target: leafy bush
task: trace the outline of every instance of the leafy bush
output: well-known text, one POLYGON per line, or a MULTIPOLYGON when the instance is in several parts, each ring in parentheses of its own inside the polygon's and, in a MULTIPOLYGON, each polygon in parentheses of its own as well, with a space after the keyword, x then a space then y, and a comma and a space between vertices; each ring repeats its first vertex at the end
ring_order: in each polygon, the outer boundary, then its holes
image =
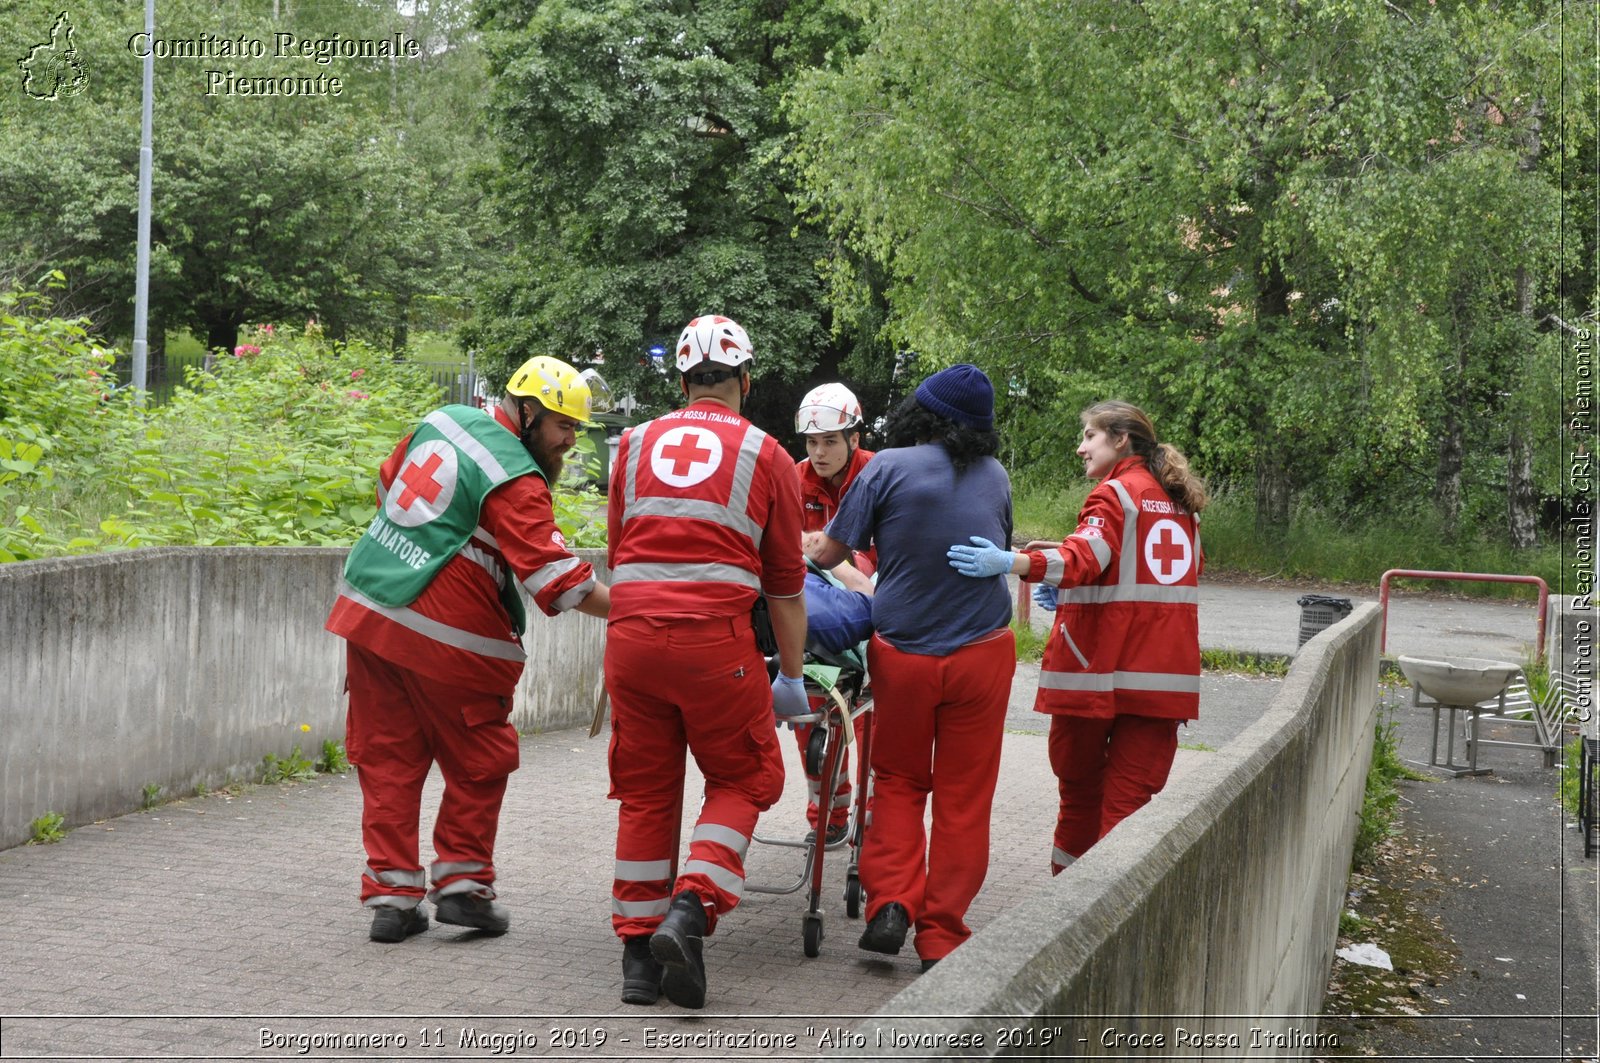
MULTIPOLYGON (((0 296, 0 483, 0 561, 155 545, 349 545, 372 517, 376 471, 393 446, 442 400, 425 370, 361 343, 330 343, 316 329, 297 335, 263 326, 208 371, 194 370, 169 404, 148 411, 134 405, 129 394, 105 390, 112 355, 91 342, 80 325, 41 316, 37 298, 25 292, 0 296)), ((562 490, 556 494, 556 518, 572 546, 599 545, 605 536, 595 494, 562 490)))
POLYGON ((267 784, 289 781, 305 781, 315 778, 317 772, 316 765, 302 753, 300 745, 296 744, 288 754, 282 757, 269 753, 263 756, 262 783, 267 784))
POLYGON ((322 744, 322 752, 316 763, 315 768, 318 773, 339 774, 347 772, 350 766, 344 746, 340 743, 332 739, 325 739, 322 744))
POLYGON ((30 822, 30 838, 27 844, 52 844, 65 839, 64 818, 60 813, 48 811, 30 822))

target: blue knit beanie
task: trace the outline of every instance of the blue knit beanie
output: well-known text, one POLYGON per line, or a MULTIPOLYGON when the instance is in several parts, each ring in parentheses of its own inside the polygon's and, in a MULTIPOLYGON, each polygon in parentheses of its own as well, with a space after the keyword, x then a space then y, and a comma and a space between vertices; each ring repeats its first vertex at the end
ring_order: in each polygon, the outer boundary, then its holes
POLYGON ((994 394, 992 384, 983 371, 974 365, 962 363, 952 366, 931 375, 916 388, 915 397, 918 403, 934 413, 965 426, 985 431, 993 428, 994 394))

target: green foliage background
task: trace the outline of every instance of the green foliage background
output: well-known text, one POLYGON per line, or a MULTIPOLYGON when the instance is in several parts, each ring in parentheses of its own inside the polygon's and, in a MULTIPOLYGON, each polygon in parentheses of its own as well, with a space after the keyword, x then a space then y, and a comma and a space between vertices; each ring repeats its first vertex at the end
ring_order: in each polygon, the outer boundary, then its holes
MULTIPOLYGON (((975 361, 997 381, 1004 459, 1042 534, 1060 534, 1084 488, 1071 452, 1080 408, 1109 396, 1137 402, 1218 490, 1205 535, 1212 568, 1365 580, 1394 565, 1565 574, 1551 544, 1584 496, 1569 480, 1572 416, 1573 330, 1596 327, 1595 5, 1535 0, 1493 5, 1424 0, 1258 4, 1248 0, 975 4, 958 0, 719 0, 465 0, 401 6, 387 0, 162 0, 163 35, 415 37, 423 56, 398 62, 268 60, 233 63, 243 75, 338 74, 348 85, 341 100, 205 97, 202 61, 158 61, 152 336, 184 328, 225 351, 255 323, 318 320, 330 340, 280 334, 263 358, 203 378, 169 410, 134 413, 120 395, 96 399, 131 326, 139 66, 126 41, 141 26, 135 4, 72 11, 90 88, 74 99, 0 110, 0 279, 41 293, 6 303, 9 382, 0 385, 0 545, 14 557, 152 542, 349 541, 374 463, 431 399, 382 355, 406 346, 411 328, 454 328, 494 383, 533 353, 602 363, 614 389, 650 414, 677 402, 676 379, 641 362, 699 312, 730 312, 754 337, 757 385, 745 412, 790 445, 793 403, 811 383, 844 378, 875 420, 931 368, 975 361), (350 399, 346 367, 367 369, 364 400, 350 399)), ((26 0, 0 13, 0 27, 17 40, 37 40, 58 10, 26 0)), ((562 519, 592 537, 580 501, 562 519)))
MULTIPOLYGON (((373 514, 376 470, 398 441, 440 400, 440 392, 423 372, 359 341, 332 343, 318 332, 257 334, 260 352, 222 358, 213 373, 196 371, 171 402, 148 412, 134 405, 131 390, 109 391, 105 373, 110 354, 90 341, 81 324, 44 316, 44 300, 35 293, 0 294, 0 534, 0 561, 143 546, 172 545, 348 545, 358 537, 373 514)), ((557 518, 573 546, 603 541, 603 526, 590 521, 595 496, 563 490, 556 493, 557 518)))

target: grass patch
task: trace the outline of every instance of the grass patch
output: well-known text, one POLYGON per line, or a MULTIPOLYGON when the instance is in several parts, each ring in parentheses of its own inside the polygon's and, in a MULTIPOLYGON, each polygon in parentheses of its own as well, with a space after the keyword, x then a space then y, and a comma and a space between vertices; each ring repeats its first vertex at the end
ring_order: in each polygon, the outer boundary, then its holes
POLYGON ((60 813, 48 811, 30 822, 30 837, 27 844, 52 844, 65 839, 64 818, 60 813))
POLYGON ((1582 756, 1582 740, 1579 736, 1564 746, 1562 768, 1556 795, 1564 811, 1574 817, 1578 817, 1581 811, 1579 802, 1581 782, 1582 756))
POLYGON ((1041 662, 1044 648, 1048 639, 1048 632, 1041 632, 1032 627, 1031 623, 1014 618, 1010 626, 1016 641, 1016 654, 1019 661, 1041 662))
POLYGON ((1387 1016, 1419 1016, 1448 1001, 1441 994, 1440 984, 1457 969, 1457 954, 1438 919, 1426 914, 1425 903, 1442 890, 1426 854, 1395 841, 1385 842, 1379 864, 1371 875, 1353 875, 1347 897, 1348 909, 1341 914, 1336 948, 1362 943, 1375 943, 1389 955, 1394 971, 1334 960, 1317 1031, 1337 1036, 1344 1058, 1359 1058, 1382 1046, 1382 1038, 1396 1027, 1396 1019, 1387 1016))
POLYGON ((459 361, 464 369, 467 363, 466 357, 452 337, 448 334, 429 331, 413 331, 408 337, 406 349, 408 356, 413 359, 434 362, 459 361))
POLYGON ((1201 666, 1203 671, 1228 672, 1279 678, 1286 676, 1292 659, 1279 655, 1246 653, 1232 650, 1201 649, 1201 666))
MULTIPOLYGON (((1558 545, 1544 545, 1528 551, 1515 551, 1498 539, 1482 536, 1452 536, 1426 505, 1385 518, 1360 519, 1307 504, 1296 507, 1286 528, 1264 532, 1256 527, 1255 500, 1250 491, 1220 489, 1202 516, 1202 537, 1208 570, 1269 578, 1341 584, 1366 584, 1375 588, 1384 571, 1394 568, 1535 575, 1547 581, 1553 593, 1573 593, 1574 574, 1561 566, 1558 545)), ((1014 473, 1013 521, 1016 541, 1059 539, 1071 532, 1091 485, 1085 481, 1066 485, 1020 471, 1014 473)), ((1527 598, 1534 592, 1528 585, 1405 580, 1396 587, 1436 590, 1481 597, 1527 598)))
MULTIPOLYGON (((1254 496, 1245 491, 1222 491, 1203 515, 1202 536, 1208 565, 1220 570, 1287 579, 1376 585, 1385 571, 1393 568, 1534 575, 1545 579, 1554 594, 1573 576, 1561 567, 1558 546, 1548 545, 1517 552, 1501 541, 1482 537, 1453 537, 1425 505, 1387 519, 1352 520, 1348 514, 1329 512, 1307 504, 1296 508, 1288 526, 1275 535, 1256 529, 1254 496)), ((1482 597, 1527 598, 1534 590, 1527 585, 1407 580, 1396 587, 1437 590, 1482 597)))
POLYGON ((1014 487, 1021 485, 1013 497, 1013 513, 1014 539, 1023 542, 1038 539, 1059 541, 1075 529, 1078 515, 1091 486, 1087 481, 1068 487, 1031 483, 1021 476, 1013 477, 1014 487))
POLYGON ((203 358, 207 351, 204 343, 187 330, 174 332, 170 331, 166 333, 165 351, 168 359, 185 358, 203 358))
POLYGON ((1398 728, 1398 720, 1381 718, 1374 724, 1374 744, 1352 858, 1352 867, 1357 870, 1368 868, 1376 858, 1379 845, 1394 834, 1399 793, 1395 784, 1398 779, 1425 781, 1430 778, 1410 768, 1400 758, 1395 733, 1398 728))

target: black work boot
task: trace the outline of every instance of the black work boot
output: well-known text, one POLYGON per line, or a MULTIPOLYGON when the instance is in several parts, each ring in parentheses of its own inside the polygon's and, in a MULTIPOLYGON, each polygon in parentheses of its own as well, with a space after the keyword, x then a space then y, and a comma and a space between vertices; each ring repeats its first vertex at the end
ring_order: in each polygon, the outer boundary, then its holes
POLYGON ((662 988, 669 1001, 681 1007, 698 1009, 704 1006, 707 984, 702 954, 703 938, 707 922, 704 906, 699 896, 690 891, 683 891, 673 899, 667 915, 649 940, 650 950, 654 957, 664 968, 662 988))
POLYGON ((621 999, 624 1004, 651 1005, 656 1004, 660 996, 663 973, 662 963, 658 962, 652 952, 649 938, 640 936, 625 940, 623 955, 623 983, 621 999))
POLYGON ((436 918, 438 922, 474 928, 494 937, 503 934, 509 929, 510 920, 508 911, 493 900, 468 893, 459 893, 439 898, 436 902, 436 918))
POLYGON ((859 941, 860 949, 891 955, 898 955, 905 942, 909 928, 909 917, 905 908, 897 902, 889 902, 870 919, 859 941))
POLYGON ((410 936, 426 931, 429 924, 425 906, 419 904, 412 908, 401 908, 389 906, 375 906, 369 937, 373 941, 387 943, 399 942, 410 936))

